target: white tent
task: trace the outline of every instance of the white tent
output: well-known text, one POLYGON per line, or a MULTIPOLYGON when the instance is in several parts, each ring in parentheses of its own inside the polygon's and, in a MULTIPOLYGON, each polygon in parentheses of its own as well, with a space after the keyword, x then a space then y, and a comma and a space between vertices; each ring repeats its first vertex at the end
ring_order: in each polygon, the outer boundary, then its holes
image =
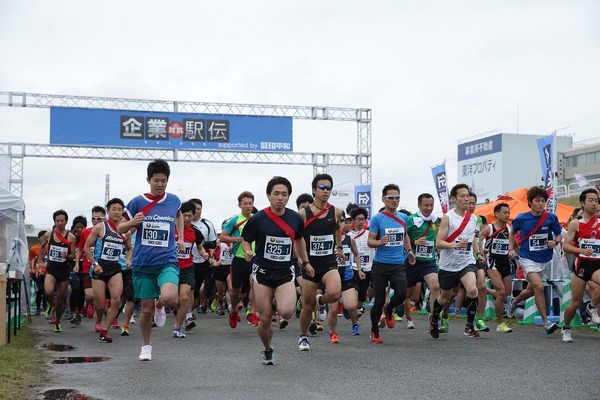
MULTIPOLYGON (((13 239, 19 239, 27 243, 24 224, 25 216, 25 204, 22 198, 5 189, 0 187, 0 263, 8 263, 14 257, 10 250, 15 247, 13 239)), ((28 274, 29 270, 24 272, 28 274)), ((13 266, 10 270, 14 270, 13 266)))

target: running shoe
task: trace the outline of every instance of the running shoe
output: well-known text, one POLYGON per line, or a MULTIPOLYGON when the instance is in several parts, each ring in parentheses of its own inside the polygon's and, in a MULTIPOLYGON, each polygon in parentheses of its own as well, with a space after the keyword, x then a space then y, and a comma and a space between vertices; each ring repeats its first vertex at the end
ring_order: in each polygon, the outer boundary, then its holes
POLYGON ((62 331, 61 325, 58 323, 56 324, 54 324, 54 332, 57 333, 61 333, 62 331))
POLYGON ((185 334, 181 332, 181 328, 176 328, 172 331, 174 338, 185 338, 186 336, 185 334))
POLYGON ((511 296, 507 296, 506 302, 506 314, 508 318, 514 318, 514 314, 516 310, 516 304, 513 303, 513 299, 515 299, 511 296))
POLYGON ((379 321, 378 325, 379 329, 383 329, 386 325, 385 315, 382 314, 379 320, 379 321))
POLYGON ((563 342, 572 343, 573 341, 573 340, 571 336, 571 330, 569 329, 564 329, 564 327, 561 331, 562 336, 562 340, 563 342))
POLYGON ((158 327, 162 327, 165 325, 166 321, 166 312, 164 307, 159 308, 155 307, 154 320, 157 326, 158 327))
POLYGON ((225 314, 225 312, 222 307, 218 307, 216 311, 216 314, 220 316, 224 316, 225 314))
POLYGON ((229 317, 229 324, 232 329, 236 329, 239 317, 239 316, 237 312, 230 312, 229 317))
POLYGON ((479 333, 474 328, 472 325, 467 325, 465 328, 464 333, 466 336, 476 338, 480 337, 479 333))
POLYGON ((99 342, 104 343, 112 343, 113 339, 110 337, 106 331, 101 331, 103 332, 100 332, 98 339, 99 342))
POLYGON ((295 317, 298 318, 299 318, 301 313, 302 307, 302 303, 301 299, 298 299, 296 304, 295 317))
POLYGON ((44 317, 47 319, 50 319, 53 314, 54 308, 55 307, 47 307, 44 313, 44 317))
POLYGON ((335 344, 339 343, 339 339, 337 333, 335 332, 331 332, 330 335, 330 343, 335 344))
POLYGON ((314 336, 317 334, 317 325, 313 320, 309 326, 309 328, 308 329, 311 335, 314 336))
POLYGON ((383 340, 378 332, 376 333, 372 331, 371 331, 370 335, 370 339, 372 343, 383 343, 383 340))
POLYGON ((136 324, 136 321, 134 316, 132 315, 130 319, 129 324, 136 324))
POLYGON ((95 323, 94 327, 94 331, 97 333, 99 333, 103 330, 102 329, 101 323, 95 323))
POLYGON ((553 333, 558 329, 558 325, 555 323, 548 321, 548 322, 545 326, 545 330, 547 335, 549 335, 553 333))
MULTIPOLYGON (((252 312, 248 315, 247 319, 248 323, 253 326, 255 327, 258 326, 259 322, 259 318, 257 314, 252 312)), ((239 314, 237 313, 236 314, 239 318, 239 314)))
POLYGON ((214 300, 212 301, 210 306, 210 310, 214 312, 218 307, 218 301, 216 299, 212 299, 214 300))
POLYGON ((64 318, 62 319, 69 321, 72 319, 72 314, 70 310, 66 310, 64 314, 64 318))
POLYGON ((197 313, 200 314, 204 314, 206 313, 202 306, 200 305, 199 305, 196 310, 197 313))
POLYGON ((389 329, 391 329, 395 327, 395 320, 393 314, 393 310, 391 311, 388 310, 388 306, 384 306, 383 311, 385 317, 385 321, 386 325, 389 329))
POLYGON ((141 351, 139 356, 139 360, 142 361, 151 361, 152 359, 152 346, 150 345, 144 345, 141 347, 141 351))
POLYGON ((53 324, 54 324, 58 321, 57 320, 55 315, 52 315, 49 320, 48 323, 53 324))
POLYGON ((347 309, 343 308, 343 309, 342 313, 345 319, 349 319, 351 318, 350 313, 347 309))
POLYGON ((497 332, 505 333, 509 333, 513 331, 512 330, 508 325, 506 322, 503 322, 497 326, 497 332))
POLYGON ((316 330, 319 331, 323 331, 323 327, 321 323, 319 321, 315 321, 316 325, 316 330))
POLYGON ((88 318, 93 318, 95 313, 94 304, 92 303, 88 303, 86 309, 86 314, 88 318))
POLYGON ((482 319, 477 319, 474 325, 474 328, 476 331, 489 332, 490 329, 489 328, 482 319))
POLYGON ((405 313, 404 312, 404 305, 402 304, 398 306, 397 305, 394 309, 394 312, 401 318, 403 317, 405 313))
POLYGON ((407 319, 406 322, 407 329, 415 329, 414 321, 411 319, 407 319))
POLYGON ((359 325, 353 325, 352 330, 352 334, 353 336, 357 336, 360 335, 359 325))
POLYGON ((439 333, 449 333, 449 318, 445 318, 441 317, 441 322, 439 328, 439 333))
POLYGON ((436 339, 439 338, 439 327, 437 323, 433 324, 432 322, 432 318, 431 313, 428 318, 429 323, 428 330, 428 331, 432 338, 436 339))
POLYGON ((184 325, 184 329, 185 331, 189 331, 193 329, 196 325, 192 318, 189 318, 185 320, 184 325))
POLYGON ((600 317, 599 315, 596 307, 592 306, 591 302, 589 302, 586 307, 586 310, 587 312, 590 316, 593 323, 597 325, 600 324, 600 317))
POLYGON ((400 322, 404 319, 395 312, 393 313, 394 319, 395 321, 400 322))
POLYGON ((300 336, 298 344, 298 350, 301 351, 309 351, 310 349, 309 341, 307 336, 300 336))
POLYGON ((111 324, 112 329, 119 329, 120 327, 119 323, 117 319, 115 319, 112 324, 112 326, 111 324))
POLYGON ((129 329, 128 325, 123 325, 121 328, 121 336, 129 336, 129 329))
POLYGON ((286 319, 280 318, 279 325, 279 329, 285 329, 288 325, 288 321, 286 319))
POLYGON ((77 323, 77 319, 78 315, 76 313, 75 316, 74 314, 70 320, 71 325, 72 324, 76 324, 77 323))
POLYGON ((325 321, 327 316, 327 305, 323 304, 321 304, 320 300, 323 296, 321 294, 317 294, 316 299, 316 304, 318 308, 317 313, 318 319, 321 321, 325 321))
POLYGON ((269 348, 271 349, 266 349, 262 352, 263 356, 263 362, 262 360, 263 365, 274 365, 275 363, 273 353, 273 348, 269 348))

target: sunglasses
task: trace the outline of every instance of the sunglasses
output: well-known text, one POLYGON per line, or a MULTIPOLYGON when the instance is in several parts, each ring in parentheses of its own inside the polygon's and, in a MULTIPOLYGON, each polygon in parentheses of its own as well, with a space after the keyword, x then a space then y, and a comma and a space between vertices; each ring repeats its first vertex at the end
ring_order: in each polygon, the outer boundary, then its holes
POLYGON ((382 197, 385 199, 388 199, 393 201, 395 200, 399 200, 400 198, 400 196, 398 195, 387 195, 382 197))
POLYGON ((105 218, 103 217, 93 217, 90 219, 95 220, 101 220, 105 218))
POLYGON ((332 191, 330 190, 334 187, 332 185, 328 185, 318 184, 316 187, 317 189, 321 190, 325 190, 332 191))

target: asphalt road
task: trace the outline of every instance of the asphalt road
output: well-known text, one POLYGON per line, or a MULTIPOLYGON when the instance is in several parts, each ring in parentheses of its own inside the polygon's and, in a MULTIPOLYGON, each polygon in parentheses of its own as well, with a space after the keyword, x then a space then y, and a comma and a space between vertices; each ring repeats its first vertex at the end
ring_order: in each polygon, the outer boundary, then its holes
POLYGON ((41 333, 41 346, 52 343, 75 346, 74 350, 66 352, 49 351, 49 379, 39 392, 55 389, 71 389, 95 399, 279 399, 478 399, 497 398, 548 399, 552 398, 585 399, 600 399, 598 357, 600 346, 600 333, 573 331, 574 344, 562 343, 559 331, 547 337, 542 327, 524 327, 513 324, 514 333, 505 334, 495 333, 495 324, 490 324, 492 331, 477 339, 463 336, 464 320, 452 319, 450 332, 435 340, 427 334, 425 316, 415 317, 417 329, 408 331, 402 321, 392 330, 382 329, 383 344, 372 344, 369 340, 368 314, 362 317, 361 336, 350 336, 350 322, 341 318, 338 329, 341 343, 329 344, 326 330, 310 338, 311 350, 303 353, 296 350, 299 331, 298 319, 293 318, 286 330, 279 330, 277 324, 273 323, 276 366, 262 366, 262 347, 255 328, 243 322, 235 330, 229 329, 227 317, 207 314, 198 316, 197 327, 188 333, 185 339, 174 339, 170 330, 174 317, 169 314, 165 327, 153 329, 153 360, 145 363, 138 360, 141 341, 138 326, 132 326, 130 337, 121 337, 113 330, 114 343, 98 343, 91 319, 85 319, 79 327, 64 322, 63 333, 55 334, 43 317, 34 317, 33 329, 41 333), (107 361, 94 363, 52 364, 52 360, 67 357, 110 357, 107 361))

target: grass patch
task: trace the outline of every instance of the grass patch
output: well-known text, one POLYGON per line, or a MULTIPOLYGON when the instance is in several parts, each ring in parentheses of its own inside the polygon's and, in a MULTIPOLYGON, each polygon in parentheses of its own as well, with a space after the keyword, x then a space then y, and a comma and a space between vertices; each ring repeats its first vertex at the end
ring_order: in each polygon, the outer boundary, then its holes
POLYGON ((19 331, 17 336, 11 336, 11 342, 0 346, 0 399, 20 399, 31 398, 37 386, 40 385, 43 380, 46 368, 43 362, 44 358, 44 354, 35 348, 38 341, 36 335, 26 326, 19 331))

